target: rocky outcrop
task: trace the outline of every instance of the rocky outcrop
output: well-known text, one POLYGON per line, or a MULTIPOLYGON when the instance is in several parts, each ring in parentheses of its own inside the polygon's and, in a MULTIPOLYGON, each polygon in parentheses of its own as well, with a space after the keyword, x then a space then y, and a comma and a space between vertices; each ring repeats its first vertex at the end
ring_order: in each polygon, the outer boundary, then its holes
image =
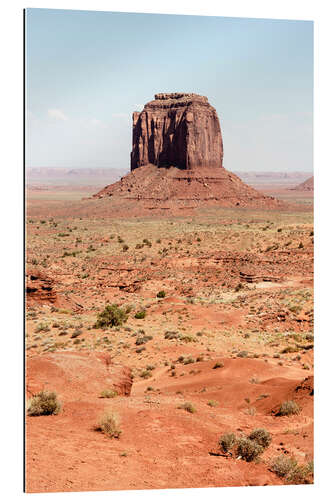
POLYGON ((209 103, 207 97, 186 93, 161 93, 155 95, 155 99, 145 105, 143 111, 133 113, 133 147, 131 155, 131 170, 147 164, 151 164, 161 167, 168 167, 172 166, 184 169, 191 169, 197 167, 222 167, 223 153, 223 148, 221 132, 219 121, 216 111, 209 103))
POLYGON ((32 302, 43 303, 49 303, 54 304, 57 300, 57 295, 54 289, 54 281, 44 273, 39 270, 34 268, 31 268, 26 271, 26 296, 28 303, 32 302))
POLYGON ((97 198, 112 198, 110 205, 118 215, 124 213, 134 216, 153 210, 160 213, 175 212, 182 210, 192 210, 204 206, 274 208, 283 206, 283 202, 262 194, 246 184, 238 177, 223 167, 223 148, 221 130, 216 110, 210 105, 206 97, 195 94, 180 93, 166 94, 156 94, 154 100, 146 104, 142 112, 133 114, 133 147, 131 155, 131 172, 115 183, 107 186, 92 197, 97 198))

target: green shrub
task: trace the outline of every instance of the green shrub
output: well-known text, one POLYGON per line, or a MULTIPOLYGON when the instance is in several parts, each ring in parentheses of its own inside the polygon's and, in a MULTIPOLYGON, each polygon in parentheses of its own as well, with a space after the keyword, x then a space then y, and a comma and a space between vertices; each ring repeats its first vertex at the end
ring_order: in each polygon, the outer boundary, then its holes
POLYGON ((144 319, 146 316, 146 311, 144 310, 140 311, 139 311, 135 314, 135 318, 138 319, 144 319))
POLYGON ((291 400, 287 400, 289 401, 285 401, 281 404, 277 414, 279 416, 287 416, 297 414, 301 413, 300 412, 300 408, 297 404, 297 403, 291 400))
POLYGON ((183 364, 185 365, 195 363, 195 359, 191 356, 188 357, 183 360, 183 364))
POLYGON ((82 330, 79 329, 75 329, 71 336, 71 338, 75 338, 82 334, 82 330))
POLYGON ((100 395, 101 398, 114 398, 119 395, 118 394, 117 391, 116 391, 112 389, 105 389, 107 390, 103 390, 100 395))
POLYGON ((219 361, 215 363, 213 367, 213 369, 216 369, 224 367, 224 363, 223 362, 219 362, 219 361))
POLYGON ((98 315, 96 323, 94 324, 94 328, 103 328, 116 326, 120 326, 128 320, 128 315, 124 309, 119 308, 115 303, 111 305, 107 305, 104 310, 100 313, 98 315))
POLYGON ((103 415, 102 415, 97 424, 95 427, 95 430, 101 432, 105 434, 111 438, 119 438, 121 433, 121 431, 119 428, 119 419, 117 415, 113 413, 109 412, 107 412, 103 415))
POLYGON ((42 391, 30 398, 27 405, 27 411, 28 415, 33 416, 45 415, 58 414, 61 408, 61 405, 57 398, 57 394, 54 392, 42 391))
POLYGON ((36 328, 35 331, 35 333, 43 332, 47 332, 51 330, 50 329, 48 325, 46 324, 48 323, 39 323, 36 328))
POLYGON ((164 338, 169 340, 173 339, 177 339, 179 336, 178 332, 172 331, 167 331, 166 333, 165 331, 164 338))
POLYGON ((193 342, 197 342, 197 339, 191 335, 180 335, 179 338, 182 342, 188 343, 193 342))
POLYGON ((222 435, 218 443, 222 450, 223 451, 226 453, 233 448, 233 447, 236 443, 236 437, 234 433, 226 433, 222 435))
POLYGON ((177 409, 183 409, 188 412, 193 414, 194 413, 196 412, 196 409, 193 404, 189 402, 186 402, 177 407, 179 408, 177 409))
POLYGON ((146 379, 151 377, 152 375, 151 371, 146 369, 147 370, 142 371, 140 375, 140 377, 146 379))
POLYGON ((265 449, 261 446, 255 441, 245 437, 238 439, 237 448, 237 455, 248 462, 252 461, 257 458, 261 455, 265 449))
POLYGON ((157 298, 165 298, 166 294, 167 293, 163 290, 159 291, 157 294, 157 298))
POLYGON ((253 430, 249 436, 247 437, 251 440, 256 441, 256 443, 264 448, 267 448, 270 444, 272 440, 272 436, 271 435, 266 429, 262 428, 258 428, 254 430, 253 430))
POLYGON ((216 407, 220 404, 218 402, 214 400, 209 400, 211 401, 208 401, 207 405, 211 407, 216 407))
POLYGON ((148 336, 145 336, 137 338, 135 344, 137 345, 141 345, 146 343, 151 340, 152 340, 152 338, 154 337, 146 335, 148 336))

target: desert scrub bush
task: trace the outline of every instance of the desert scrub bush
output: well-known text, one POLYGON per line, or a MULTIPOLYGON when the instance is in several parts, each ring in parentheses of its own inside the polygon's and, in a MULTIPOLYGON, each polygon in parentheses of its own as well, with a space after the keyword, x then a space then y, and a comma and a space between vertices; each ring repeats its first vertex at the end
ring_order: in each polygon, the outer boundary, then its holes
POLYGON ((58 414, 61 408, 61 405, 57 398, 57 394, 55 392, 41 391, 30 399, 28 400, 27 407, 27 411, 28 415, 32 416, 49 415, 54 414, 54 415, 58 414))
POLYGON ((144 379, 150 378, 152 375, 151 371, 146 369, 147 370, 143 370, 140 374, 140 377, 144 379))
POLYGON ((100 398, 114 398, 118 396, 118 392, 112 389, 106 389, 102 391, 100 395, 100 398))
POLYGON ((94 324, 94 328, 104 328, 116 326, 120 326, 127 321, 128 317, 127 311, 119 307, 115 304, 107 305, 104 310, 100 313, 98 315, 96 323, 94 324))
POLYGON ((248 462, 252 461, 259 457, 259 455, 263 453, 264 449, 263 447, 258 444, 255 440, 252 440, 246 437, 243 437, 238 440, 237 445, 237 455, 248 462))
POLYGON ((51 330, 50 329, 48 325, 46 324, 48 323, 39 323, 36 328, 35 331, 35 333, 43 332, 47 332, 51 330))
POLYGON ((293 457, 289 458, 284 455, 280 455, 272 459, 269 466, 269 469, 280 477, 285 479, 287 483, 292 484, 308 484, 313 483, 313 461, 309 462, 306 464, 298 464, 297 460, 293 457))
POLYGON ((250 440, 255 441, 261 446, 265 449, 269 446, 272 440, 272 436, 271 435, 266 429, 262 428, 256 428, 258 429, 254 429, 248 437, 250 440))
POLYGON ((290 458, 284 455, 279 455, 271 460, 269 467, 269 469, 280 477, 286 477, 297 465, 297 461, 292 457, 290 458))
POLYGON ((169 340, 176 339, 179 337, 179 336, 178 332, 174 331, 166 331, 164 335, 164 338, 169 340))
POLYGON ((153 339, 153 337, 149 335, 145 336, 137 338, 135 343, 136 345, 140 345, 144 344, 153 339))
POLYGON ((298 350, 297 346, 288 346, 286 347, 280 351, 281 354, 285 354, 294 353, 298 351, 298 350))
POLYGON ((290 472, 287 474, 286 479, 287 483, 292 484, 308 484, 313 483, 313 462, 309 462, 311 463, 301 465, 297 463, 296 467, 292 468, 290 472))
POLYGON ((277 413, 277 416, 287 416, 297 414, 301 413, 300 412, 300 408, 297 404, 297 403, 292 400, 287 400, 289 401, 285 401, 281 404, 279 409, 277 413))
POLYGON ((196 412, 196 408, 194 406, 191 402, 186 402, 178 406, 178 409, 183 409, 188 412, 193 414, 194 413, 196 412))
POLYGON ((78 328, 76 328, 73 333, 72 332, 71 338, 75 338, 82 334, 82 330, 81 330, 78 328))
POLYGON ((182 361, 184 365, 195 363, 195 359, 191 356, 190 356, 186 358, 182 361))
POLYGON ((182 342, 188 343, 193 342, 198 342, 198 340, 194 337, 190 335, 180 335, 179 338, 182 342))
POLYGON ((234 446, 236 443, 236 437, 234 433, 226 433, 222 435, 218 443, 222 451, 223 451, 226 453, 230 451, 234 446))
POLYGON ((211 400, 207 402, 207 405, 211 407, 216 407, 220 404, 215 400, 211 400))
POLYGON ((122 247, 123 252, 124 252, 128 251, 129 247, 127 244, 124 244, 122 247))
POLYGON ((135 318, 138 319, 144 319, 146 316, 146 311, 144 310, 140 311, 139 311, 135 314, 135 318))
POLYGON ((248 356, 248 352, 246 351, 240 351, 237 355, 237 357, 243 358, 247 358, 248 356))
POLYGON ((223 368, 224 367, 224 363, 219 361, 215 363, 213 367, 213 369, 223 368))
POLYGON ((157 298, 165 298, 166 294, 167 293, 163 290, 159 291, 157 294, 157 298))
POLYGON ((105 412, 100 418, 98 422, 95 427, 95 430, 101 432, 105 434, 111 438, 119 438, 121 433, 119 426, 119 417, 115 413, 109 412, 105 412))

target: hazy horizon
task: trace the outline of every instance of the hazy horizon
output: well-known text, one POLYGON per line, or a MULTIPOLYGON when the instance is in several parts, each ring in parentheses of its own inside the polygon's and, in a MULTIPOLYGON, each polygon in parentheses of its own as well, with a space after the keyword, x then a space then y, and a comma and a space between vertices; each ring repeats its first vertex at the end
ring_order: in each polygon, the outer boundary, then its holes
MULTIPOLYGON (((74 166, 70 167, 62 166, 48 166, 44 165, 42 166, 26 166, 26 170, 54 169, 65 170, 115 170, 126 170, 130 171, 130 166, 121 168, 122 167, 111 167, 89 166, 74 166)), ((247 170, 249 169, 244 170, 238 169, 238 171, 245 173, 261 173, 284 174, 289 174, 287 175, 296 174, 313 174, 313 170, 292 170, 288 171, 278 170, 247 170)))
POLYGON ((129 170, 132 139, 131 112, 139 110, 159 92, 185 91, 206 95, 217 111, 221 124, 224 146, 224 167, 231 171, 276 172, 313 172, 313 23, 309 21, 295 21, 151 14, 141 14, 43 9, 26 9, 26 167, 31 168, 108 168, 129 170))

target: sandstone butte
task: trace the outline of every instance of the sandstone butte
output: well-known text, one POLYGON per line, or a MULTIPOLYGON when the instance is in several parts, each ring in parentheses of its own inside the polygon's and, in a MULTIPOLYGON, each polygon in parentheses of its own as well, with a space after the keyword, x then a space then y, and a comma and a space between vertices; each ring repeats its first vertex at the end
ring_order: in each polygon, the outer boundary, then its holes
POLYGON ((140 206, 144 209, 152 209, 195 208, 201 206, 281 208, 283 203, 269 196, 265 196, 243 182, 240 178, 223 167, 223 145, 221 129, 217 112, 209 103, 207 97, 191 93, 158 93, 153 101, 147 103, 142 111, 133 113, 133 140, 131 156, 131 172, 115 183, 108 185, 96 194, 94 198, 111 197, 121 211, 121 201, 129 205, 135 201, 136 207, 140 206))

